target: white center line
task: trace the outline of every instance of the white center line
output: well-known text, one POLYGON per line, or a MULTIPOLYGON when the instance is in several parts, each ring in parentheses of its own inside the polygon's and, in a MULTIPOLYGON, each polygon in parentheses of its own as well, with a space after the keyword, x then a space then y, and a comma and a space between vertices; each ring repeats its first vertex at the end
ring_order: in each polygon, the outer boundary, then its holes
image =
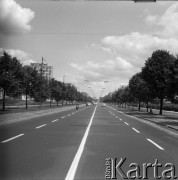
POLYGON ((24 135, 25 134, 20 134, 18 135, 13 137, 3 141, 0 143, 5 143, 9 141, 13 140, 19 137, 24 135))
POLYGON ((65 118, 65 116, 64 116, 60 118, 65 118))
POLYGON ((55 122, 59 120, 57 119, 50 122, 55 122))
POLYGON ((135 132, 140 133, 137 129, 133 128, 132 128, 135 132))
POLYGON ((70 114, 68 115, 66 116, 68 116, 72 115, 70 114))
POLYGON ((46 124, 42 124, 44 125, 41 125, 35 128, 38 129, 42 127, 46 126, 46 124))
POLYGON ((127 125, 130 125, 126 122, 123 122, 127 125))
POLYGON ((156 143, 150 139, 146 139, 153 144, 161 150, 164 150, 164 148, 163 148, 156 143))
POLYGON ((121 117, 119 120, 122 121, 121 117))
POLYGON ((82 140, 79 147, 77 152, 75 156, 68 172, 66 176, 65 180, 73 180, 78 166, 82 153, 84 149, 85 144, 87 139, 87 137, 89 133, 89 132, 93 119, 97 106, 95 106, 95 108, 89 123, 86 130, 82 140))

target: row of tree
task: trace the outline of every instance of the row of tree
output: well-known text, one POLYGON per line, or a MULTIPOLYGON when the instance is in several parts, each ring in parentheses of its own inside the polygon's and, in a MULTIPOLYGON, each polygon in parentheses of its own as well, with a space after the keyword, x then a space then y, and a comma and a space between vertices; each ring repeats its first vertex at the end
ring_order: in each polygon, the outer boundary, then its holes
POLYGON ((164 50, 157 50, 152 53, 152 55, 145 62, 145 64, 143 68, 142 66, 141 72, 135 74, 130 78, 129 83, 127 86, 123 86, 116 91, 108 94, 103 99, 104 102, 111 102, 120 103, 135 102, 139 104, 139 111, 140 109, 140 103, 143 102, 147 104, 147 109, 148 107, 148 102, 152 103, 155 99, 159 99, 160 109, 159 114, 162 114, 163 102, 164 98, 174 103, 176 103, 176 101, 175 97, 178 93, 178 54, 177 56, 171 55, 168 51, 164 50))
POLYGON ((54 79, 48 79, 44 77, 42 73, 38 73, 33 67, 29 66, 23 66, 20 62, 16 57, 11 57, 8 53, 4 51, 2 55, 0 57, 0 90, 3 94, 3 103, 2 110, 5 110, 5 106, 6 96, 14 98, 16 98, 20 96, 25 95, 26 99, 26 109, 28 106, 28 98, 34 99, 37 102, 43 102, 47 100, 48 98, 50 101, 50 107, 51 105, 51 101, 54 100, 56 101, 58 106, 59 101, 61 101, 63 106, 63 104, 64 100, 73 102, 74 101, 80 101, 82 102, 91 101, 92 99, 84 93, 79 92, 76 87, 72 84, 68 83, 63 83, 54 79))

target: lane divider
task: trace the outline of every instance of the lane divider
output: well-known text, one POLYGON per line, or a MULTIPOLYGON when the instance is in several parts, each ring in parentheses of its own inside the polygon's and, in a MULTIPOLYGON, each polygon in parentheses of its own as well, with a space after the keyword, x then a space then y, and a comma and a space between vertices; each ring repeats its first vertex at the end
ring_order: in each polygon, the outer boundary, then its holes
POLYGON ((135 132, 140 133, 137 129, 133 128, 132 128, 135 132))
POLYGON ((163 148, 156 143, 150 139, 146 139, 154 145, 161 150, 164 150, 164 148, 163 148))
POLYGON ((127 125, 130 125, 126 122, 123 122, 127 125))
POLYGON ((41 128, 47 125, 45 124, 42 125, 38 126, 35 128, 37 129, 41 128))
POLYGON ((94 116, 97 106, 95 106, 95 108, 89 123, 86 130, 81 142, 77 152, 75 156, 68 172, 66 176, 65 180, 73 180, 78 166, 81 156, 83 152, 84 148, 87 138, 94 116))
POLYGON ((57 119, 50 122, 55 122, 59 120, 60 119, 57 119))
POLYGON ((3 141, 0 143, 5 143, 15 139, 20 137, 24 135, 25 134, 20 134, 18 135, 13 137, 3 141))

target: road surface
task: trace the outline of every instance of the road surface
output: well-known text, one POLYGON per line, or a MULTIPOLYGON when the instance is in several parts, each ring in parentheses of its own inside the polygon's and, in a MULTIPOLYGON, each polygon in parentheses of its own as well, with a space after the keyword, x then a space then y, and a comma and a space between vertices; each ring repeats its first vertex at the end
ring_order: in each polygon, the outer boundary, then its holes
POLYGON ((156 175, 163 179, 170 176, 174 179, 172 176, 178 176, 178 139, 158 129, 141 122, 123 113, 108 107, 102 107, 99 103, 97 106, 81 107, 78 112, 74 109, 28 120, 0 126, 0 180, 65 180, 103 180, 107 177, 108 178, 122 179, 126 178, 130 179, 134 177, 138 180, 138 176, 146 177, 150 180, 154 180, 156 175), (163 167, 157 167, 160 162, 163 167), (134 168, 138 170, 133 171, 134 168), (169 169, 169 172, 165 172, 169 169), (151 167, 146 167, 150 165, 151 167))

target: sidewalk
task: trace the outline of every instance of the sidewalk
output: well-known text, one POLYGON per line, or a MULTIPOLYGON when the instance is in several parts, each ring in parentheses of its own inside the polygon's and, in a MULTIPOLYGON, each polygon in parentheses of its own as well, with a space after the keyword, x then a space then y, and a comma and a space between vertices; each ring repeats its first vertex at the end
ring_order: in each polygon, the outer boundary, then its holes
POLYGON ((163 111, 163 115, 159 115, 158 112, 159 111, 153 111, 153 114, 152 114, 148 112, 145 111, 147 110, 142 108, 141 111, 136 110, 139 108, 128 107, 130 108, 127 107, 126 109, 124 108, 117 107, 117 110, 125 112, 126 114, 134 116, 139 118, 142 119, 149 121, 162 126, 166 126, 167 127, 175 130, 178 131, 178 114, 176 113, 171 113, 170 111, 168 115, 167 111, 163 111))
MULTIPOLYGON (((57 113, 64 111, 71 110, 69 109, 74 109, 75 111, 75 105, 69 105, 71 106, 60 107, 45 109, 36 111, 22 112, 15 113, 5 114, 0 115, 0 126, 3 125, 12 123, 17 122, 24 120, 28 120, 29 119, 38 117, 52 114, 57 113)), ((80 108, 84 106, 85 106, 85 104, 81 104, 83 105, 80 105, 80 108)))

